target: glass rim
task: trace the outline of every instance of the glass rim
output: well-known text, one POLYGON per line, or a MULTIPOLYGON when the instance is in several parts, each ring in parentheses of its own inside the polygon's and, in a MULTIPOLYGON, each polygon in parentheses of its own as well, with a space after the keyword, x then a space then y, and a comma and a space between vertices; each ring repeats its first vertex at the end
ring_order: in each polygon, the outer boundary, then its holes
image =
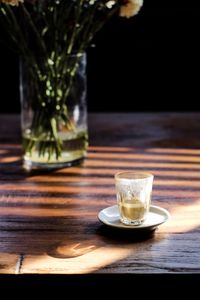
POLYGON ((119 171, 121 172, 117 172, 114 177, 115 177, 115 180, 120 180, 120 181, 124 180, 125 181, 129 181, 134 180, 132 181, 139 180, 143 180, 149 178, 154 178, 154 175, 152 173, 146 172, 127 171, 119 171))

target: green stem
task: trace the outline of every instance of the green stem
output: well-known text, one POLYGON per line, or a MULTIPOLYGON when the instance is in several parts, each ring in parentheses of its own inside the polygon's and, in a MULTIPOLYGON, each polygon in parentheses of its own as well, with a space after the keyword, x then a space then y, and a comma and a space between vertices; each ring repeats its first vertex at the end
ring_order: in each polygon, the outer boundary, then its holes
POLYGON ((24 4, 21 4, 22 9, 25 17, 27 18, 28 22, 28 23, 30 26, 36 37, 36 40, 41 49, 43 53, 46 53, 46 47, 44 42, 43 41, 42 37, 39 33, 37 29, 37 28, 32 20, 30 13, 29 13, 24 4))
POLYGON ((81 9, 83 5, 84 1, 85 0, 80 0, 78 4, 78 6, 75 17, 74 22, 74 27, 72 33, 71 38, 69 42, 69 47, 68 45, 67 53, 68 55, 72 53, 73 45, 74 47, 74 42, 76 35, 78 31, 79 25, 80 27, 79 21, 81 20, 79 20, 81 13, 81 9))

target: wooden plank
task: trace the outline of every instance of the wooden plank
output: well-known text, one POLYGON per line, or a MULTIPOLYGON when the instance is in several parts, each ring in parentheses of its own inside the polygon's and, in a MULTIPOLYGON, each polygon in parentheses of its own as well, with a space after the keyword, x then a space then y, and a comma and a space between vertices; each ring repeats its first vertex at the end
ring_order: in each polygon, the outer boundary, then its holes
POLYGON ((4 245, 3 248, 4 248, 3 250, 1 246, 0 257, 0 274, 19 274, 20 272, 21 257, 15 254, 13 254, 8 251, 4 241, 4 245), (5 252, 3 251, 4 249, 5 251, 5 252))
POLYGON ((158 231, 155 235, 144 238, 140 237, 135 238, 130 236, 125 238, 121 236, 114 234, 98 246, 97 241, 91 240, 86 242, 79 239, 70 241, 62 240, 60 244, 55 244, 55 248, 52 248, 47 254, 35 255, 27 255, 23 261, 21 273, 31 273, 44 274, 48 273, 55 274, 89 274, 87 273, 130 274, 177 273, 199 273, 199 251, 200 243, 198 237, 200 232, 186 234, 183 239, 182 234, 159 234, 158 231), (195 248, 193 245, 195 242, 195 248))

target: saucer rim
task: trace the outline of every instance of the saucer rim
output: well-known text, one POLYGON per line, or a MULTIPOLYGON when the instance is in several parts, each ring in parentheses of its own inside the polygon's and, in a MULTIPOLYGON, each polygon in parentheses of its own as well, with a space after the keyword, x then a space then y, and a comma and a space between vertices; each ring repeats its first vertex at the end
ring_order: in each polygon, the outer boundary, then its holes
POLYGON ((163 220, 154 224, 146 225, 143 224, 143 223, 139 225, 126 225, 122 223, 121 224, 117 224, 111 223, 103 218, 101 216, 106 209, 113 208, 117 208, 117 205, 112 205, 107 207, 106 207, 103 209, 98 213, 98 217, 99 221, 108 226, 121 229, 134 230, 153 230, 160 225, 166 222, 171 216, 168 210, 162 207, 154 205, 150 205, 150 210, 148 211, 152 212, 152 210, 156 210, 163 213, 162 214, 154 211, 153 212, 153 213, 164 216, 163 217, 163 220))

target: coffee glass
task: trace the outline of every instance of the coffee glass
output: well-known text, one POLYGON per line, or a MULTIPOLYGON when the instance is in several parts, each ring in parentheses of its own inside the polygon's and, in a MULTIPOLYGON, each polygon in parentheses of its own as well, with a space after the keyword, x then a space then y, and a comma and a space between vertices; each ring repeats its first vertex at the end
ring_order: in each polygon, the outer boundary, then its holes
POLYGON ((154 177, 151 173, 126 171, 124 172, 119 172, 115 174, 115 181, 117 201, 120 216, 120 220, 123 224, 130 225, 139 225, 144 222, 149 211, 151 202, 151 197, 153 181, 154 177))

